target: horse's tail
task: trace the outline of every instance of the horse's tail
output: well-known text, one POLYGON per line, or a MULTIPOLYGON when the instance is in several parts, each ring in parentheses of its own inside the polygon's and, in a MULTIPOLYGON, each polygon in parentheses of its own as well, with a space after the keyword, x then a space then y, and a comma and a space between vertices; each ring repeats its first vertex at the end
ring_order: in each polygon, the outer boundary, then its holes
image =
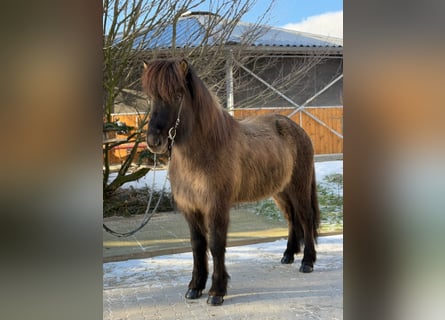
POLYGON ((313 173, 311 187, 311 196, 312 218, 312 223, 313 237, 316 242, 317 240, 318 234, 318 230, 320 223, 320 213, 318 200, 317 189, 315 173, 315 168, 314 166, 313 173))

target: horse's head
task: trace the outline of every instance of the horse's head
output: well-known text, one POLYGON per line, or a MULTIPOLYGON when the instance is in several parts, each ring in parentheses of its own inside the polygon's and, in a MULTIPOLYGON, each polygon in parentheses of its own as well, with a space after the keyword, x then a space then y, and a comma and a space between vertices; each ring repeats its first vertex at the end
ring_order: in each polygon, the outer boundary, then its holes
POLYGON ((144 70, 142 76, 142 84, 144 92, 148 95, 151 103, 147 136, 147 145, 151 152, 160 154, 166 152, 171 142, 171 135, 176 133, 176 123, 180 113, 182 103, 187 92, 187 83, 186 79, 189 68, 188 63, 184 60, 156 60, 148 63, 144 63, 144 70))

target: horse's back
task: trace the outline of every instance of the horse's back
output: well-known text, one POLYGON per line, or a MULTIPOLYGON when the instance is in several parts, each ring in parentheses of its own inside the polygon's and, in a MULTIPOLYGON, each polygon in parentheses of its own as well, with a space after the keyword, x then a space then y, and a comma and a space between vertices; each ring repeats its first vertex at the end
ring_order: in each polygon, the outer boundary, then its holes
POLYGON ((285 146, 294 149, 298 147, 300 153, 311 153, 313 148, 310 138, 302 128, 288 117, 278 114, 266 114, 264 115, 253 116, 240 121, 240 124, 243 129, 244 134, 250 138, 248 139, 263 138, 276 142, 285 141, 285 146))
POLYGON ((239 122, 241 135, 237 145, 239 169, 237 173, 238 177, 238 188, 237 202, 252 201, 267 197, 280 191, 288 185, 292 177, 297 163, 300 163, 300 159, 305 162, 309 162, 308 153, 312 158, 310 140, 306 133, 300 127, 287 117, 275 114, 268 114, 247 118, 239 122))

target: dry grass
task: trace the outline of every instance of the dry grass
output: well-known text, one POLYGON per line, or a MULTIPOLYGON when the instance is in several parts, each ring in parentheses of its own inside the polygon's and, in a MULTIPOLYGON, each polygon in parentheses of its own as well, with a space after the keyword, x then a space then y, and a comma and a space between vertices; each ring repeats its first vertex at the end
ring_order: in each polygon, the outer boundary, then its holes
MULTIPOLYGON (((136 189, 132 187, 128 188, 120 188, 111 196, 103 201, 103 217, 118 216, 130 216, 145 213, 149 197, 150 188, 144 188, 136 189)), ((165 191, 160 202, 157 212, 173 211, 174 209, 173 202, 171 198, 171 194, 165 191)), ((154 208, 159 199, 161 193, 159 191, 155 191, 150 206, 150 211, 154 208)))

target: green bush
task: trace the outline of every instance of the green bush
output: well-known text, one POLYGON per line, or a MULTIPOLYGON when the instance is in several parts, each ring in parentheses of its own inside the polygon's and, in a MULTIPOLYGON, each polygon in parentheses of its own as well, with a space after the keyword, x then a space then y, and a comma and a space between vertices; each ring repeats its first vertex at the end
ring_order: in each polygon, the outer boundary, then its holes
POLYGON ((324 183, 317 185, 319 205, 320 206, 321 224, 328 225, 332 225, 343 226, 343 174, 333 174, 327 176, 323 179, 324 183))
POLYGON ((282 212, 279 210, 275 203, 273 199, 269 198, 270 199, 263 200, 256 203, 255 204, 253 209, 255 210, 256 215, 263 216, 265 216, 272 220, 280 221, 284 220, 282 212))
MULTIPOLYGON (((321 219, 321 225, 333 227, 343 227, 343 174, 332 174, 327 176, 323 179, 323 183, 317 185, 318 197, 321 219)), ((250 210, 254 210, 257 215, 261 216, 265 216, 272 220, 279 221, 284 221, 283 215, 276 205, 272 198, 270 198, 256 203, 244 205, 244 207, 250 210)))

